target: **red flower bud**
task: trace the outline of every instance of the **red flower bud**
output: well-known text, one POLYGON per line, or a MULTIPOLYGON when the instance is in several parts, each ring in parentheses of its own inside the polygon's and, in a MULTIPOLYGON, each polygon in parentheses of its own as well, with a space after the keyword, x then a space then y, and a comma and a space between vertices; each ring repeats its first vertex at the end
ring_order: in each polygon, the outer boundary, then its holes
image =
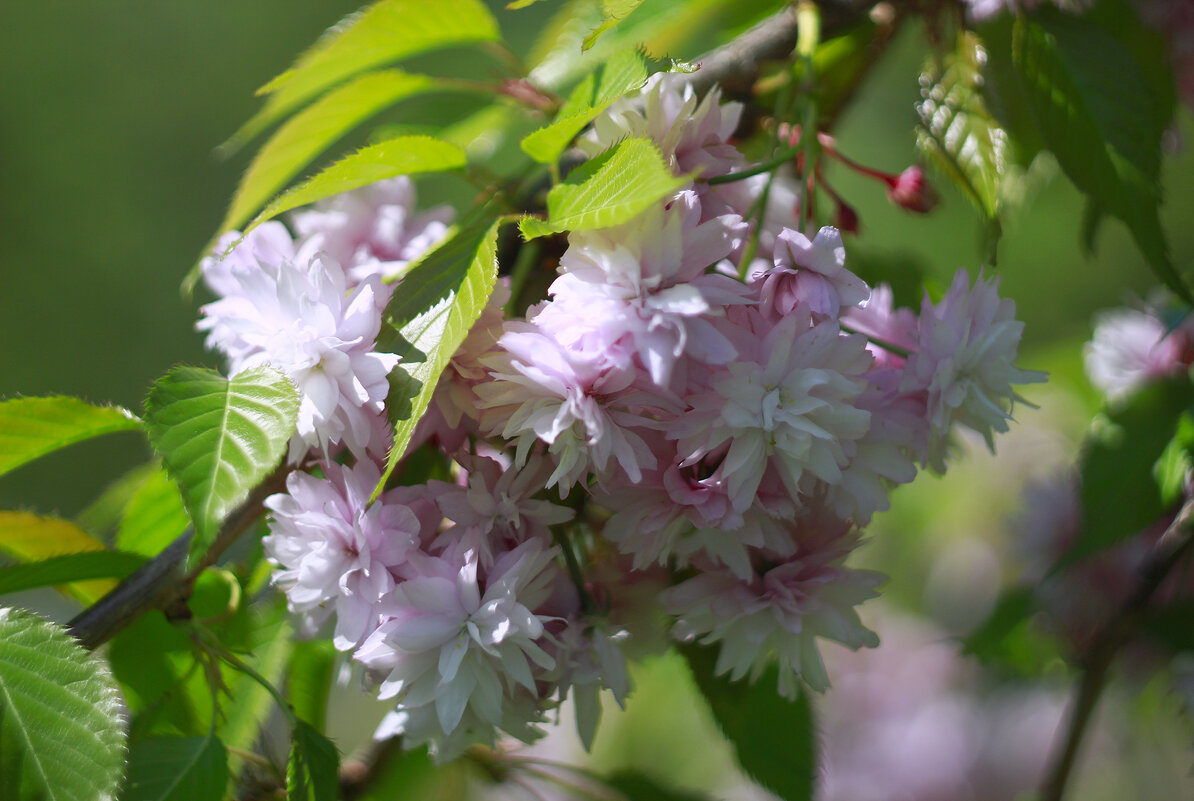
POLYGON ((855 209, 843 201, 839 200, 836 209, 834 226, 844 233, 857 234, 859 230, 859 219, 855 209))
POLYGON ((923 170, 918 164, 909 167, 892 179, 888 179, 888 197, 894 203, 907 210, 918 213, 927 213, 936 205, 937 199, 934 191, 927 181, 923 170))

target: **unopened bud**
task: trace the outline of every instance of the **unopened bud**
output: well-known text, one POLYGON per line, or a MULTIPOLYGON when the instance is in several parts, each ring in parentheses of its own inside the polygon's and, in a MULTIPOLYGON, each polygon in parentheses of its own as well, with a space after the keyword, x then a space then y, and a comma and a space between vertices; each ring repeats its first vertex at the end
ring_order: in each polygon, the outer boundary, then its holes
POLYGON ((918 213, 927 213, 936 205, 937 199, 935 193, 925 177, 924 171, 919 165, 912 165, 897 176, 889 180, 888 198, 894 203, 907 210, 918 213))
POLYGON ((842 232, 856 235, 859 230, 859 219, 855 209, 843 201, 839 200, 836 208, 834 225, 842 232))
POLYGON ((543 112, 553 112, 559 107, 560 102, 525 79, 508 79, 502 82, 499 91, 522 104, 543 112))

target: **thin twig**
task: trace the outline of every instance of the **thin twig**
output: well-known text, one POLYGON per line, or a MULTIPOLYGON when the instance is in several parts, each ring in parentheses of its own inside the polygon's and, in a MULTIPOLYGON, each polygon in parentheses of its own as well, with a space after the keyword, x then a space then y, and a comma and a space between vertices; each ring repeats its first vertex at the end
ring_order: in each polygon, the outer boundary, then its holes
POLYGON ((189 573, 184 573, 184 566, 194 532, 189 528, 155 557, 122 581, 112 590, 66 624, 69 631, 86 648, 93 649, 107 641, 147 612, 157 609, 184 615, 183 609, 195 580, 203 569, 215 563, 219 557, 262 513, 265 498, 281 489, 291 469, 285 463, 251 492, 244 502, 226 518, 211 546, 195 563, 189 573))
POLYGON ((1122 645, 1129 640, 1153 596, 1173 568, 1189 550, 1194 540, 1194 500, 1188 500, 1163 535, 1147 562, 1142 566, 1134 592, 1097 635, 1083 660, 1082 673, 1077 686, 1065 735, 1050 761, 1051 767, 1041 788, 1040 801, 1061 801, 1074 766, 1083 738, 1103 689, 1110 666, 1122 645))

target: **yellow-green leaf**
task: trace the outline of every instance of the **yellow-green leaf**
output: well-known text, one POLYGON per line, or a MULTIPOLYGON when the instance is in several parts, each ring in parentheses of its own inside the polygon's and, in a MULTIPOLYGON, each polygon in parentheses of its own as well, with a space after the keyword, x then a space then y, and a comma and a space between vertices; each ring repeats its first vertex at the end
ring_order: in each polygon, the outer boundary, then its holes
POLYGON ((113 406, 95 406, 76 398, 65 396, 47 397, 22 397, 0 402, 0 476, 21 465, 68 445, 108 433, 138 429, 141 423, 136 416, 124 409, 113 406))
MULTIPOLYGON (((19 511, 0 511, 0 552, 21 562, 38 562, 52 557, 105 550, 103 543, 67 520, 19 511)), ((64 593, 87 605, 93 603, 114 587, 116 583, 109 579, 95 579, 68 584, 61 588, 64 593)))
POLYGON ((495 41, 501 36, 496 21, 483 3, 476 0, 383 0, 349 17, 331 29, 291 67, 260 89, 258 93, 270 95, 265 106, 232 137, 230 145, 239 146, 300 105, 330 88, 362 72, 438 48, 465 43, 495 41))

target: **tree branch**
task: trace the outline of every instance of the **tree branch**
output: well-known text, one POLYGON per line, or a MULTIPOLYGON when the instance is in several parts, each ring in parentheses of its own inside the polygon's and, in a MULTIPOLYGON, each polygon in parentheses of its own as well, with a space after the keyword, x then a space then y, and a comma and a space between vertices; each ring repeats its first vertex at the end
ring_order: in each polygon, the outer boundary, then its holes
MULTIPOLYGON (((733 40, 698 59, 699 68, 688 80, 698 94, 703 94, 716 85, 721 85, 727 95, 738 96, 747 95, 763 61, 787 58, 795 47, 798 35, 797 10, 793 4, 760 22, 733 40)), ((835 35, 861 20, 877 5, 894 7, 907 4, 903 0, 881 3, 871 0, 822 0, 818 4, 823 35, 827 37, 835 35)))
POLYGON ((1076 690, 1064 739, 1051 758, 1051 768, 1041 788, 1040 801, 1061 801, 1086 730, 1105 684, 1107 674, 1117 652, 1130 638, 1155 593, 1174 567, 1190 549, 1194 539, 1194 500, 1187 500, 1162 537, 1148 560, 1141 568, 1136 588, 1121 608, 1105 625, 1095 638, 1083 660, 1082 673, 1076 690))
POLYGON ((170 615, 186 616, 189 612, 185 607, 195 580, 203 569, 215 563, 221 554, 261 515, 265 498, 283 488, 291 468, 283 463, 273 474, 251 491, 248 497, 225 520, 212 544, 186 574, 184 568, 194 531, 189 528, 154 558, 123 580, 111 591, 67 623, 68 630, 85 648, 93 649, 107 641, 147 612, 158 608, 170 615))

